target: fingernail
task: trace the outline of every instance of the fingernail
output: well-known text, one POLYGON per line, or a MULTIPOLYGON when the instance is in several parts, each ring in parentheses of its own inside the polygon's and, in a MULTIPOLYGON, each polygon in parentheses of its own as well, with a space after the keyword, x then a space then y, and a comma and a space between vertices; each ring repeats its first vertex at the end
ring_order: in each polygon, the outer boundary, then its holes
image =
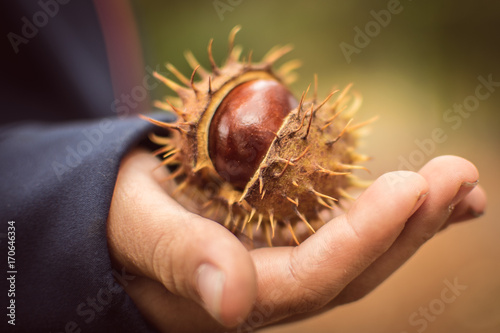
POLYGON ((477 186, 479 182, 479 180, 477 180, 473 182, 462 182, 462 183, 456 194, 449 207, 450 211, 452 211, 456 205, 457 204, 462 200, 464 196, 464 192, 470 192, 471 188, 473 188, 477 186))
POLYGON ((461 184, 462 186, 467 187, 474 187, 478 185, 479 181, 479 180, 474 181, 476 182, 466 182, 466 181, 461 184))
POLYGON ((197 284, 200 295, 207 311, 217 320, 221 322, 220 314, 221 310, 221 304, 225 280, 225 273, 210 264, 202 264, 197 271, 197 284))
POLYGON ((484 215, 484 211, 482 212, 478 212, 472 209, 470 209, 469 212, 469 214, 473 216, 474 218, 478 218, 484 215))
POLYGON ((414 207, 410 215, 413 215, 417 209, 421 206, 422 202, 424 201, 426 197, 429 193, 430 192, 427 192, 419 195, 414 207))

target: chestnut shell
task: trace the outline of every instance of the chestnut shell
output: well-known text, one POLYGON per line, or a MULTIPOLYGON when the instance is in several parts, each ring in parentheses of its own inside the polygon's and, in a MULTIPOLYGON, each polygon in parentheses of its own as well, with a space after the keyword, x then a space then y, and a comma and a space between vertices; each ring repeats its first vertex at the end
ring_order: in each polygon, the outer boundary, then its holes
POLYGON ((335 92, 331 93, 321 102, 316 99, 316 82, 313 99, 307 98, 308 87, 303 93, 299 105, 285 87, 295 80, 296 59, 286 62, 275 70, 273 64, 292 49, 289 45, 273 48, 258 62, 240 59, 242 47, 234 47, 234 38, 240 27, 236 26, 229 35, 229 52, 223 66, 219 67, 212 57, 212 40, 207 48, 212 72, 203 68, 189 51, 185 56, 192 69, 191 81, 170 64, 166 66, 182 85, 158 73, 153 74, 179 96, 155 102, 158 107, 177 114, 178 122, 166 123, 146 117, 150 122, 173 131, 167 138, 151 134, 152 141, 163 146, 154 153, 164 157, 162 164, 171 168, 172 174, 167 178, 172 180, 167 191, 187 209, 224 225, 250 247, 269 246, 299 244, 324 223, 320 215, 323 209, 334 210, 343 207, 337 203, 340 198, 353 199, 345 189, 349 187, 365 187, 367 182, 360 182, 351 172, 356 169, 367 169, 357 164, 368 160, 367 156, 355 152, 358 135, 356 130, 370 123, 371 120, 350 126, 352 117, 361 104, 359 94, 348 94, 351 84, 338 94, 332 103, 327 103, 335 92), (227 140, 230 131, 236 140, 227 140), (265 101, 266 105, 259 105, 258 101, 265 101), (202 79, 195 81, 196 74, 202 79))

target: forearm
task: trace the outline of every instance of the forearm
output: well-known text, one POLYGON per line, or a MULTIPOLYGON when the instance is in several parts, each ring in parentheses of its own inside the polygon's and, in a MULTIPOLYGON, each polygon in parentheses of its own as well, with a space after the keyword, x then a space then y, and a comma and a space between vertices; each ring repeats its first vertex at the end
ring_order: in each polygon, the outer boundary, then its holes
MULTIPOLYGON (((106 240, 106 221, 120 161, 124 154, 146 137, 146 133, 151 130, 149 124, 137 118, 123 120, 111 119, 69 123, 55 126, 46 124, 20 124, 2 128, 0 146, 0 172, 2 179, 0 190, 2 201, 0 234, 7 233, 7 221, 15 221, 16 235, 16 285, 15 292, 16 316, 16 328, 25 331, 51 330, 64 331, 66 325, 78 327, 85 331, 102 331, 104 327, 146 330, 146 326, 132 302, 115 281, 116 277, 122 284, 133 278, 123 271, 112 272, 106 240)), ((1 241, 2 253, 7 253, 7 241, 1 241)), ((2 282, 2 290, 9 289, 5 278, 2 282)), ((9 301, 4 295, 2 303, 6 306, 9 301)), ((8 325, 6 321, 1 321, 3 326, 8 325)))

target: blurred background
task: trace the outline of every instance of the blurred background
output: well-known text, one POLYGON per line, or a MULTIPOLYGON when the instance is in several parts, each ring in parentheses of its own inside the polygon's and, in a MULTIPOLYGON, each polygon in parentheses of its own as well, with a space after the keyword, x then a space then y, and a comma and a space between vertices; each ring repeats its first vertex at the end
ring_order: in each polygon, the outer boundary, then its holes
MULTIPOLYGON (((145 64, 153 68, 171 61, 182 73, 190 74, 191 70, 183 57, 183 52, 189 48, 206 68, 210 66, 205 52, 209 39, 214 38, 214 58, 219 65, 226 57, 228 32, 237 24, 242 26, 236 42, 244 46, 244 54, 253 49, 253 60, 259 60, 273 45, 292 43, 296 49, 282 60, 301 59, 304 65, 298 70, 299 80, 290 87, 298 97, 317 73, 319 78, 319 96, 325 96, 333 86, 342 87, 351 82, 363 96, 363 106, 355 117, 359 122, 379 114, 380 119, 372 125, 372 133, 363 140, 360 150, 374 157, 366 165, 373 173, 365 178, 374 178, 388 171, 402 168, 417 170, 428 160, 443 153, 463 156, 477 165, 481 175, 480 181, 489 195, 489 204, 485 215, 477 220, 450 228, 429 241, 417 254, 375 291, 362 300, 299 323, 265 329, 267 333, 312 331, 317 332, 500 332, 500 178, 497 174, 500 161, 500 1, 425 1, 421 0, 381 1, 286 1, 242 0, 186 1, 134 0, 133 4, 144 52, 145 64), (456 279, 467 287, 449 304, 442 301, 441 292, 456 279), (441 128, 439 143, 431 133, 441 128), (429 309, 430 316, 426 317, 418 311, 429 309)), ((152 97, 157 99, 170 92, 163 85, 152 91, 152 97)))

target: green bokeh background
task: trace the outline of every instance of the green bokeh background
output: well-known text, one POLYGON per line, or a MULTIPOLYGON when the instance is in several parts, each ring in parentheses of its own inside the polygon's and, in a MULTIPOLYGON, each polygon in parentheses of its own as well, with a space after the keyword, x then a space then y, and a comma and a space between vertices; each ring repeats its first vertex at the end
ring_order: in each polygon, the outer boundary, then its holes
MULTIPOLYGON (((246 52, 253 50, 253 59, 259 60, 273 45, 292 43, 296 49, 284 59, 300 58, 304 65, 298 71, 300 78, 291 88, 298 96, 313 79, 313 74, 318 73, 320 95, 326 95, 333 86, 341 87, 352 81, 365 98, 360 119, 377 115, 381 117, 374 134, 384 140, 381 144, 387 148, 428 137, 434 127, 443 127, 450 138, 439 150, 474 133, 474 139, 485 142, 500 142, 498 127, 500 117, 496 111, 500 97, 500 92, 493 93, 455 132, 443 119, 444 112, 456 103, 462 103, 467 96, 473 94, 478 83, 477 76, 493 74, 494 80, 500 81, 500 2, 488 1, 462 2, 450 1, 401 1, 402 12, 392 16, 389 24, 381 30, 359 54, 352 54, 349 64, 339 46, 343 42, 354 45, 355 27, 364 30, 367 23, 374 20, 370 12, 387 9, 388 1, 235 1, 233 7, 228 0, 220 0, 230 8, 219 16, 212 1, 133 1, 140 29, 146 65, 153 66, 170 62, 187 75, 192 72, 183 57, 184 50, 190 49, 205 67, 209 67, 206 52, 208 40, 214 38, 214 57, 219 64, 226 58, 227 36, 232 27, 238 24, 243 28, 237 36, 237 43, 243 45, 246 52)), ((169 91, 165 89, 156 89, 152 92, 153 98, 160 98, 169 91)), ((452 149, 449 153, 461 153, 452 149)), ((390 161, 384 155, 384 163, 390 161)))
MULTIPOLYGON (((461 104, 467 96, 475 94, 479 74, 486 78, 491 74, 494 81, 500 82, 500 1, 443 1, 401 0, 401 13, 391 16, 391 21, 348 63, 340 47, 342 42, 354 45, 355 27, 364 30, 367 23, 374 20, 371 13, 386 9, 389 1, 267 1, 261 0, 221 1, 231 9, 218 14, 213 1, 186 1, 134 0, 133 4, 143 46, 145 63, 151 67, 171 61, 182 73, 190 74, 191 70, 183 57, 184 50, 190 49, 205 67, 209 69, 206 49, 209 39, 214 38, 214 58, 218 64, 226 58, 227 36, 232 27, 239 24, 243 28, 237 36, 237 44, 244 45, 244 53, 253 50, 253 60, 259 60, 273 45, 292 43, 296 49, 283 60, 301 59, 304 65, 298 70, 299 80, 290 87, 299 97, 317 72, 319 79, 319 96, 325 96, 333 86, 342 87, 351 82, 363 96, 364 104, 354 120, 362 121, 379 114, 380 118, 372 127, 372 133, 363 140, 360 150, 374 157, 367 165, 373 172, 365 178, 373 178, 385 172, 399 168, 402 159, 408 160, 413 156, 413 169, 417 170, 425 162, 416 158, 420 149, 415 142, 429 139, 434 128, 442 128, 447 139, 425 154, 425 160, 444 154, 460 155, 473 161, 480 170, 482 184, 488 192, 490 206, 487 214, 476 222, 459 226, 436 237, 405 266, 368 297, 357 303, 340 308, 314 319, 280 328, 271 328, 268 332, 301 332, 313 328, 318 332, 414 332, 417 328, 409 324, 408 315, 438 296, 444 279, 459 276, 461 280, 469 280, 470 292, 445 309, 436 321, 429 324, 425 332, 500 332, 500 309, 499 228, 500 204, 498 168, 500 160, 500 86, 454 129, 443 118, 444 113, 456 103, 461 104)), ((170 91, 162 86, 152 91, 152 98, 160 98, 170 91)))

